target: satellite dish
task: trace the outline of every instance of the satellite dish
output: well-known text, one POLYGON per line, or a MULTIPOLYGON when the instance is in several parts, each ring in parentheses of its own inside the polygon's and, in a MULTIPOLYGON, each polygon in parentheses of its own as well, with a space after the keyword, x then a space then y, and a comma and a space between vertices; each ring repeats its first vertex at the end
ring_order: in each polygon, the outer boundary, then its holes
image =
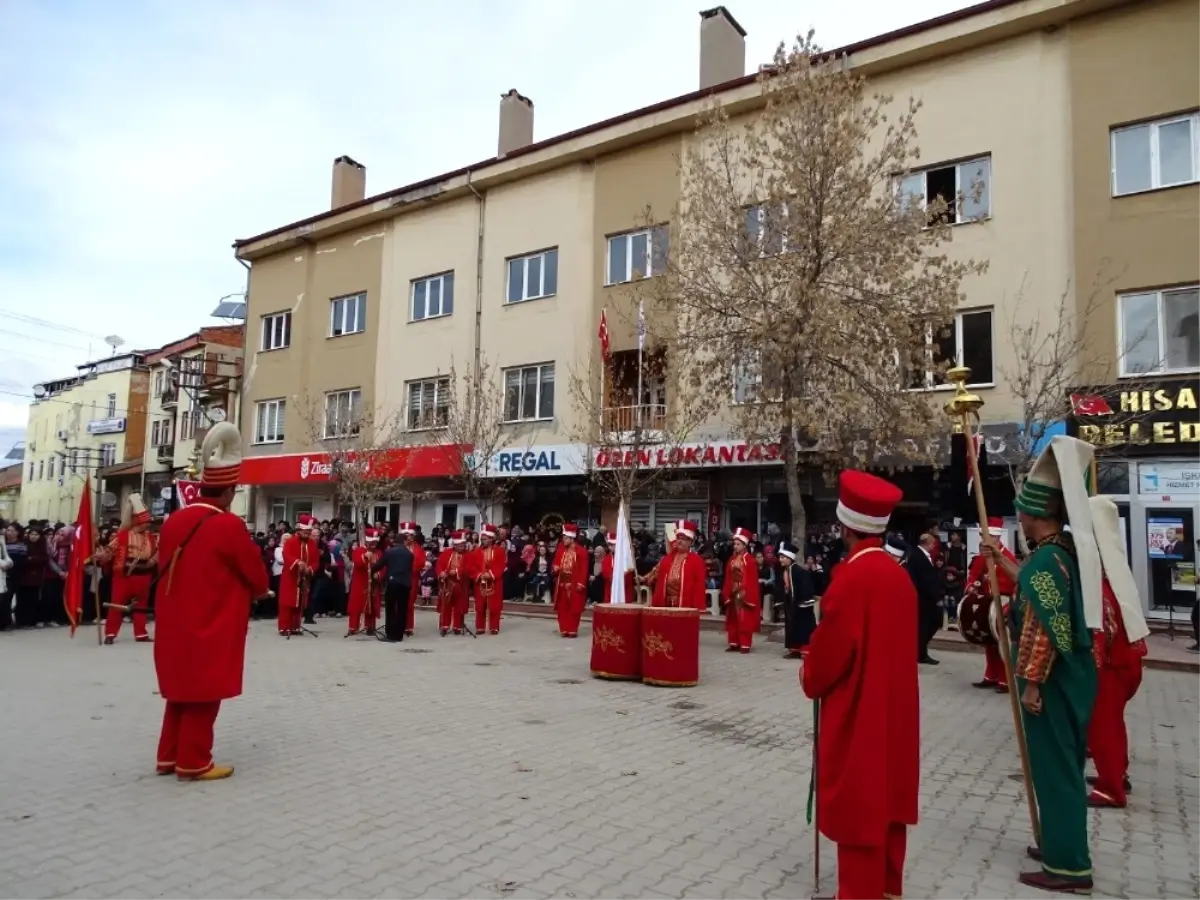
POLYGON ((115 355, 118 348, 126 343, 124 339, 116 335, 110 335, 104 338, 104 342, 112 348, 112 354, 115 355))
POLYGON ((117 506, 118 501, 116 496, 113 492, 104 491, 101 496, 101 500, 102 508, 106 509, 110 509, 117 506))
POLYGON ((46 396, 47 392, 47 389, 45 385, 40 383, 33 386, 33 393, 36 398, 40 399, 46 396))
POLYGON ((219 406, 214 408, 205 410, 206 417, 213 423, 220 423, 225 421, 227 416, 225 410, 219 406))

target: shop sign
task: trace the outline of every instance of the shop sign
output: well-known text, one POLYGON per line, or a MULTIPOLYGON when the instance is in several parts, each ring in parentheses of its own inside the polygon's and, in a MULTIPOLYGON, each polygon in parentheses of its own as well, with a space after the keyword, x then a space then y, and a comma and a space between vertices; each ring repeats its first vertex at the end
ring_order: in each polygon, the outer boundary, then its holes
POLYGON ((1138 493, 1162 497, 1177 495, 1193 495, 1200 494, 1200 462, 1165 462, 1141 464, 1138 467, 1138 493))
POLYGON ((87 424, 87 433, 93 435, 101 435, 123 433, 126 429, 127 418, 109 418, 107 419, 95 420, 87 424))
POLYGON ((507 448, 497 451, 489 460, 483 474, 487 477, 501 478, 526 477, 536 477, 583 474, 585 470, 586 448, 579 444, 562 445, 537 445, 507 448))
POLYGON ((1101 450, 1112 450, 1131 455, 1161 455, 1170 453, 1195 452, 1200 446, 1200 378, 1193 377, 1185 379, 1142 381, 1075 389, 1070 395, 1072 415, 1068 423, 1068 433, 1090 442, 1101 450))
MULTIPOLYGON (((334 481, 334 460, 328 453, 311 453, 245 457, 241 470, 241 485, 325 484, 334 481)), ((371 460, 371 470, 381 479, 408 479, 453 477, 460 474, 462 456, 454 445, 432 445, 376 451, 371 460)))
POLYGON ((654 448, 639 450, 615 448, 595 450, 591 460, 596 469, 643 467, 641 468, 672 468, 689 470, 730 466, 775 464, 782 461, 782 451, 780 445, 773 443, 768 444, 740 441, 720 441, 708 443, 685 444, 669 448, 654 448))

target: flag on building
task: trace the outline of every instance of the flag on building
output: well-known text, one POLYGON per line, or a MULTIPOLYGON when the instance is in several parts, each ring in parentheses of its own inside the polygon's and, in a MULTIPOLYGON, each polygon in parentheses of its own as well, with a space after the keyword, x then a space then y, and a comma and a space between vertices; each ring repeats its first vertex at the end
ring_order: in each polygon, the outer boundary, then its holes
POLYGON ((80 621, 84 596, 85 572, 85 564, 92 556, 94 541, 90 486, 85 486, 81 496, 71 549, 63 597, 65 611, 69 621, 70 634, 72 638, 80 621))
POLYGON ((603 310, 601 316, 598 334, 603 360, 608 361, 610 354, 610 335, 607 323, 606 310, 603 310))
POLYGON ((619 509, 616 531, 617 538, 614 550, 610 604, 621 604, 633 602, 633 598, 625 597, 625 572, 634 571, 634 559, 625 502, 622 499, 619 509))

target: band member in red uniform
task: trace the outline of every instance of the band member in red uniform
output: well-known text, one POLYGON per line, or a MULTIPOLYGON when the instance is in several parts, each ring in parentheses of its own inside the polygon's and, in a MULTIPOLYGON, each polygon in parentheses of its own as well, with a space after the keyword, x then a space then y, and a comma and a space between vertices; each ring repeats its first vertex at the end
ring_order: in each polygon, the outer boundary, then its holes
POLYGON ((578 532, 577 525, 565 522, 562 527, 562 534, 552 566, 554 577, 554 606, 561 635, 565 638, 576 638, 581 618, 586 602, 586 588, 589 567, 591 563, 590 554, 576 543, 578 532))
POLYGON ((424 549, 416 539, 417 523, 413 522, 400 522, 399 527, 400 535, 413 557, 413 571, 405 632, 405 636, 413 636, 415 628, 415 609, 420 593, 420 578, 426 559, 426 553, 424 549))
POLYGON ((658 607, 686 607, 704 610, 708 608, 706 588, 707 567, 702 557, 691 550, 699 527, 693 522, 681 520, 675 523, 675 532, 670 553, 663 557, 642 580, 654 582, 651 605, 658 607))
POLYGON ((308 602, 314 570, 319 565, 319 546, 312 534, 314 521, 312 515, 300 514, 295 532, 285 540, 282 546, 283 566, 280 583, 280 595, 278 599, 278 631, 281 636, 301 634, 301 619, 308 602))
POLYGON ((134 492, 129 497, 125 508, 121 527, 116 536, 113 563, 112 597, 105 621, 105 644, 113 644, 119 634, 125 614, 125 607, 134 607, 132 614, 135 641, 150 642, 146 614, 153 577, 157 564, 157 538, 149 529, 151 517, 140 495, 134 492))
POLYGON ((464 540, 463 531, 454 531, 450 538, 450 546, 439 554, 435 566, 435 573, 438 580, 439 592, 438 604, 440 633, 444 636, 452 629, 454 634, 462 634, 469 601, 467 591, 469 571, 465 554, 463 550, 464 540))
POLYGON ((468 566, 474 585, 476 616, 476 632, 483 635, 488 629, 493 636, 499 633, 503 598, 503 577, 507 561, 507 550, 495 544, 497 529, 495 525, 489 523, 482 525, 480 533, 480 546, 469 553, 468 566))
POLYGON ((352 569, 348 610, 348 629, 345 636, 349 637, 359 633, 359 623, 361 618, 367 634, 373 636, 376 632, 376 623, 380 613, 383 588, 382 572, 373 576, 371 569, 381 556, 378 546, 379 533, 376 529, 367 527, 364 531, 364 546, 354 548, 351 555, 352 569))
POLYGON ((891 514, 903 496, 899 488, 877 477, 854 470, 841 474, 837 512, 848 554, 832 573, 832 581, 821 599, 822 614, 801 666, 800 679, 805 695, 821 701, 816 765, 817 822, 821 833, 838 845, 837 898, 901 897, 908 825, 916 825, 918 815, 919 747, 919 696, 917 664, 910 642, 896 637, 918 633, 917 593, 907 573, 880 545, 891 514))
POLYGON ((747 529, 739 527, 735 529, 732 537, 733 553, 726 564, 721 597, 726 619, 727 652, 751 653, 753 635, 758 629, 761 613, 761 589, 758 579, 759 575, 755 559, 748 551, 754 535, 747 529))
MULTIPOLYGON (((604 583, 604 603, 611 603, 612 587, 614 576, 614 557, 617 546, 617 536, 615 532, 607 532, 606 539, 609 551, 602 561, 602 576, 604 583)), ((625 590, 625 603, 636 603, 637 599, 635 591, 635 574, 633 570, 624 572, 625 590)))
POLYGON ((207 433, 201 449, 202 474, 199 498, 169 517, 161 532, 154 657, 160 692, 166 703, 157 756, 158 774, 174 774, 183 781, 211 781, 233 775, 233 766, 214 766, 212 755, 214 725, 222 701, 241 695, 245 647, 252 601, 268 592, 268 576, 259 550, 242 519, 227 510, 235 495, 241 464, 241 437, 232 423, 218 423, 207 433))
POLYGON ((1117 505, 1107 497, 1093 497, 1090 501, 1093 526, 1104 572, 1103 593, 1103 629, 1093 633, 1093 647, 1097 670, 1097 690, 1088 732, 1088 745, 1096 770, 1088 800, 1090 807, 1126 807, 1129 788, 1128 769, 1128 737, 1124 716, 1126 706, 1140 687, 1147 650, 1145 640, 1149 630, 1145 621, 1135 583, 1127 561, 1117 505))
MULTIPOLYGON (((985 645, 985 670, 982 681, 972 684, 977 688, 992 688, 1006 694, 1008 690, 1005 668, 998 644, 990 643, 985 645)), ((979 553, 971 560, 966 581, 968 588, 978 583, 985 596, 991 597, 991 587, 984 553, 979 553)), ((1010 574, 1003 567, 997 567, 996 575, 1003 606, 1003 614, 1007 617, 1011 601, 1016 592, 1016 585, 1010 574)), ((988 517, 989 531, 1000 547, 1004 556, 1015 564, 1016 559, 1011 550, 1004 546, 1001 539, 1003 519, 999 517, 988 517)))

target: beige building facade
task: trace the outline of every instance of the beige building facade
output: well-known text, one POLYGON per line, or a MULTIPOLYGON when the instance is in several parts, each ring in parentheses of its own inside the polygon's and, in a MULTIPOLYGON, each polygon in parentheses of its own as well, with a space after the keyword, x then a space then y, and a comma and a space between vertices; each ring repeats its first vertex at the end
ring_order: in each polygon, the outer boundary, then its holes
MULTIPOLYGON (((347 192, 344 159, 335 161, 331 211, 236 244, 240 256, 251 264, 244 432, 264 459, 257 522, 306 511, 334 515, 331 484, 311 474, 320 464, 321 440, 293 419, 293 406, 357 389, 346 401, 379 417, 405 421, 412 443, 435 442, 448 372, 484 360, 504 394, 513 440, 496 467, 523 475, 510 513, 522 522, 550 515, 598 521, 601 512, 581 488, 585 471, 599 460, 575 439, 581 424, 568 387, 573 374, 595 372, 599 318, 606 310, 614 353, 628 353, 637 347, 629 286, 633 258, 653 254, 663 234, 680 191, 678 161, 712 88, 734 114, 753 115, 762 93, 753 76, 744 76, 744 33, 728 11, 718 7, 701 15, 701 91, 555 138, 533 142, 533 103, 513 90, 502 97, 496 158, 381 195, 365 198, 365 172, 357 163, 347 192), (356 292, 366 292, 366 326, 355 344, 327 333, 329 304, 356 292), (292 314, 288 347, 267 347, 254 331, 284 311, 292 314), (271 432, 281 409, 287 425, 271 432), (662 218, 644 221, 648 206, 662 218)), ((850 64, 867 75, 872 90, 918 100, 922 167, 905 186, 933 197, 983 184, 969 220, 954 226, 951 253, 990 262, 989 272, 969 283, 954 329, 954 353, 971 366, 985 403, 985 423, 992 458, 1004 457, 1006 429, 1021 418, 1021 401, 1010 388, 1016 362, 1008 335, 1017 320, 1054 328, 1059 296, 1076 302, 1082 271, 1091 267, 1105 239, 1081 221, 1079 142, 1089 96, 1080 85, 1080 75, 1107 52, 1101 32, 1151 32, 1172 18, 1172 4, 1087 0, 998 0, 844 49, 850 64)), ((691 485, 670 498, 647 497, 634 515, 652 524, 694 514, 711 529, 786 520, 781 479, 770 447, 740 447, 727 404, 715 397, 710 439, 732 445, 727 456, 698 460, 691 485)), ((479 514, 449 491, 414 505, 400 502, 386 514, 462 526, 479 514)), ((607 416, 628 416, 627 401, 656 410, 671 399, 646 388, 636 400, 631 384, 608 385, 607 416)), ((1174 114, 1196 104, 1181 95, 1149 104, 1174 114)), ((1182 62, 1165 61, 1157 78, 1178 81, 1182 62)), ((817 504, 832 499, 818 478, 810 488, 817 504)), ((1147 53, 1143 67, 1157 71, 1162 53, 1147 53)), ((1128 109, 1115 123, 1154 114, 1128 109)), ((651 350, 657 310, 647 310, 651 350)), ((1137 91, 1116 92, 1136 105, 1137 91)))

